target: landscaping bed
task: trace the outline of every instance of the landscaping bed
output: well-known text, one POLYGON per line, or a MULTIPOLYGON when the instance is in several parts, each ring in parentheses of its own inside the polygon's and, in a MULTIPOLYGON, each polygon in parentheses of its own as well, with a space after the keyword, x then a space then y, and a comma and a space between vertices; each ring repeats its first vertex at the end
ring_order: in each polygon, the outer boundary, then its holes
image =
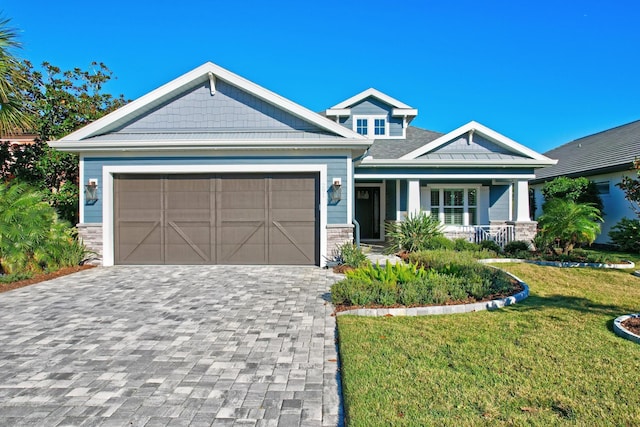
POLYGON ((53 272, 35 274, 34 276, 20 280, 7 283, 0 282, 0 293, 19 288, 38 283, 74 273, 96 267, 93 265, 86 264, 81 266, 66 267, 53 272))
POLYGON ((640 336, 640 317, 631 317, 626 320, 622 322, 621 323, 623 327, 632 333, 636 335, 640 336))

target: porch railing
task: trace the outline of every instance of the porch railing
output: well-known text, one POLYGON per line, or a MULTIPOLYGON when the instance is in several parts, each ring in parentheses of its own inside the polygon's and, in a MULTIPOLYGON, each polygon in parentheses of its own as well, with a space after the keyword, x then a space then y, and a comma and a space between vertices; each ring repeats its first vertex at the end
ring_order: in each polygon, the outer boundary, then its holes
POLYGON ((486 240, 491 240, 495 242, 503 248, 507 244, 515 239, 515 227, 512 225, 503 224, 505 225, 486 225, 464 226, 458 226, 453 229, 445 230, 444 234, 448 237, 453 239, 458 238, 464 238, 473 243, 479 243, 486 240))

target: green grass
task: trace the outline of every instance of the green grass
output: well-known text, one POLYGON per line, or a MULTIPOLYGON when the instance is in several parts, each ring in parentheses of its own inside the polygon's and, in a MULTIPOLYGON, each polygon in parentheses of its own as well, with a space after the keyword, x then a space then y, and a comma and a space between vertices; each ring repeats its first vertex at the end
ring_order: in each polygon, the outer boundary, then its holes
POLYGON ((616 336, 612 331, 613 319, 620 315, 640 311, 640 279, 626 271, 586 269, 563 269, 523 264, 501 265, 530 285, 531 296, 519 304, 497 311, 445 316, 371 318, 344 316, 338 318, 343 387, 348 426, 401 425, 413 426, 538 425, 640 425, 640 345, 616 336))

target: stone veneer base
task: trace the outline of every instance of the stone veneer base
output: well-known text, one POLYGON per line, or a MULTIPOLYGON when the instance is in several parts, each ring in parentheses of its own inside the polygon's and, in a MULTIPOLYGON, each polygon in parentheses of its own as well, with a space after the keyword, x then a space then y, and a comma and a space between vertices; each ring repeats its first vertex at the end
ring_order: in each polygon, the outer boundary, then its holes
POLYGON ((367 316, 371 317, 394 316, 419 316, 432 315, 459 314, 487 310, 494 310, 514 304, 523 300, 529 296, 529 288, 527 284, 512 274, 504 272, 516 280, 524 287, 524 290, 514 295, 505 298, 469 304, 465 304, 438 306, 429 306, 405 308, 378 308, 374 309, 360 308, 342 311, 336 313, 337 316, 346 315, 367 316))
POLYGON ((621 323, 625 321, 630 318, 640 318, 640 313, 636 314, 633 314, 621 316, 614 320, 614 332, 619 336, 637 343, 640 344, 640 336, 637 335, 626 329, 621 323))

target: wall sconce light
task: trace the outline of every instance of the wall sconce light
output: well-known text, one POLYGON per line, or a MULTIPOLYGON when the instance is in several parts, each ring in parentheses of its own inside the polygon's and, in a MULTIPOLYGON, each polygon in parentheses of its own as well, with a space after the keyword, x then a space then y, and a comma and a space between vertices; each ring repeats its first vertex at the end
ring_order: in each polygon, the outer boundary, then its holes
POLYGON ((94 204, 98 199, 98 195, 97 191, 98 187, 98 179, 89 179, 88 184, 85 185, 85 193, 84 191, 85 199, 86 204, 94 204))
POLYGON ((332 204, 336 204, 337 203, 341 200, 342 196, 341 178, 333 178, 332 181, 333 183, 330 190, 330 200, 332 204))

